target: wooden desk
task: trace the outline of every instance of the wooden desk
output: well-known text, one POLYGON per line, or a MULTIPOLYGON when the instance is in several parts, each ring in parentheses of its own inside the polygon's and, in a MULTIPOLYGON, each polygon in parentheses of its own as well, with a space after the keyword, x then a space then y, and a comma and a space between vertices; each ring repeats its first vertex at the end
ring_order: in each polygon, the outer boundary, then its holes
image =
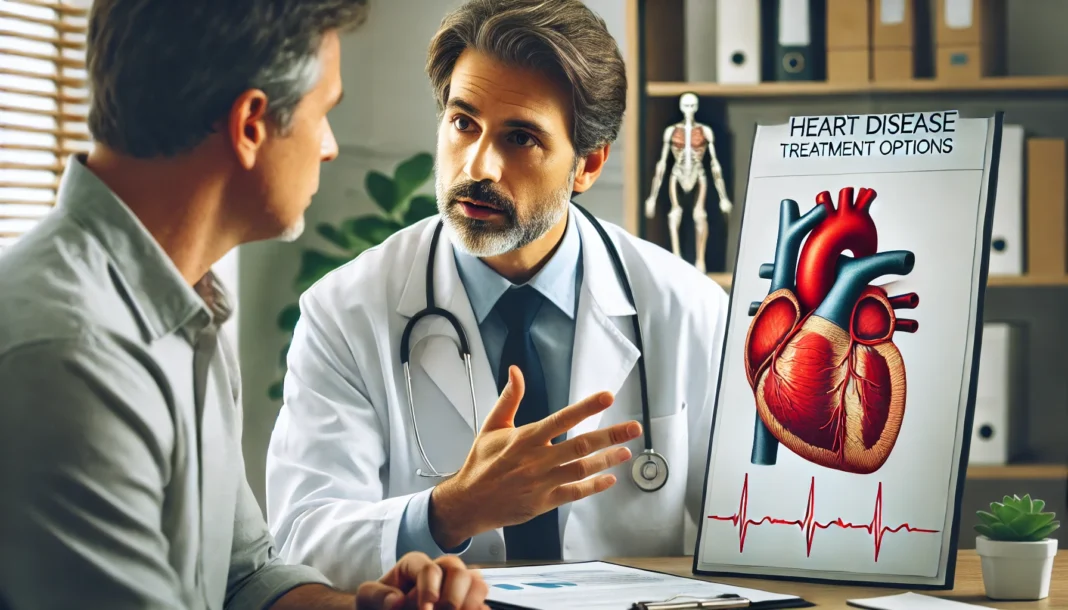
MULTIPOLYGON (((973 550, 960 550, 958 556, 954 589, 950 591, 915 591, 920 593, 988 607, 1001 608, 1033 608, 1068 609, 1068 551, 1060 550, 1055 560, 1049 597, 1035 602, 1003 602, 988 599, 984 593, 979 555, 973 550)), ((866 587, 842 586, 749 578, 697 577, 710 581, 780 593, 798 595, 819 607, 846 608, 846 600, 889 595, 909 590, 884 587, 866 587)), ((615 559, 608 560, 620 564, 693 578, 691 571, 692 557, 673 558, 615 559)))
MULTIPOLYGON (((852 608, 846 604, 846 600, 886 596, 908 591, 908 588, 874 587, 820 584, 752 578, 703 577, 692 575, 692 557, 669 557, 665 558, 607 558, 606 561, 648 570, 772 592, 797 595, 821 608, 852 608)), ((1045 599, 1031 602, 1005 602, 988 599, 985 595, 982 579, 980 559, 974 550, 959 550, 955 579, 955 588, 949 591, 914 590, 919 593, 992 608, 1013 609, 1059 609, 1068 610, 1068 550, 1059 550, 1054 563, 1049 596, 1045 599)), ((507 562, 503 564, 479 564, 471 566, 485 568, 507 566, 507 562)))

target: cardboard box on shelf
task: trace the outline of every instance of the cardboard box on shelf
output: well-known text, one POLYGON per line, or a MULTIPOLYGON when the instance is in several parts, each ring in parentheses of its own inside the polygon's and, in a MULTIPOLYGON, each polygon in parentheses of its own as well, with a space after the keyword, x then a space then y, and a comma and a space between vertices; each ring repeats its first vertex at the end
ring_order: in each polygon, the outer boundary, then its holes
POLYGON ((896 81, 930 77, 932 70, 932 48, 930 32, 930 0, 876 0, 871 14, 872 30, 872 81, 896 81))
POLYGON ((871 17, 872 23, 872 49, 889 48, 912 48, 916 46, 917 29, 916 24, 917 4, 916 0, 876 0, 871 17))
POLYGON ((1064 138, 1034 138, 1028 138, 1026 151, 1027 193, 1027 274, 1034 276, 1063 276, 1068 270, 1068 194, 1068 152, 1064 138))
POLYGON ((871 58, 867 48, 858 50, 829 50, 827 61, 827 81, 835 83, 866 83, 872 80, 871 67, 871 58))
POLYGON ((863 83, 871 80, 871 24, 872 0, 827 0, 826 8, 827 74, 827 81, 838 83, 863 83))
POLYGON ((1005 0, 936 0, 934 39, 936 47, 936 76, 939 80, 956 81, 976 80, 984 77, 1004 75, 1005 71, 1005 0))
POLYGON ((828 50, 866 49, 871 46, 871 26, 872 0, 826 0, 826 17, 827 21, 826 36, 828 50))
POLYGON ((872 75, 872 80, 878 82, 893 82, 912 79, 915 75, 915 51, 911 48, 877 48, 873 50, 872 75))

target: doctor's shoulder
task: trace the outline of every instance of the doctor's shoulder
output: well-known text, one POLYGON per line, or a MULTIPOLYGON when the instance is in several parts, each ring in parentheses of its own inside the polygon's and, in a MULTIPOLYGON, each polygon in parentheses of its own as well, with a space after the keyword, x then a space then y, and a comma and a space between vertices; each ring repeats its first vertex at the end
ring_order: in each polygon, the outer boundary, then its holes
POLYGON ((364 251, 351 260, 329 272, 309 287, 301 297, 312 296, 321 303, 336 307, 346 304, 365 305, 376 302, 382 303, 391 302, 407 281, 410 271, 415 264, 423 237, 433 229, 432 225, 439 217, 435 215, 421 220, 395 232, 380 243, 364 251))
POLYGON ((634 296, 653 305, 657 311, 699 316, 710 320, 725 315, 729 299, 723 288, 709 277, 701 273, 689 262, 678 257, 663 247, 634 235, 617 226, 603 223, 610 232, 618 248, 633 282, 640 278, 640 283, 649 293, 634 296))

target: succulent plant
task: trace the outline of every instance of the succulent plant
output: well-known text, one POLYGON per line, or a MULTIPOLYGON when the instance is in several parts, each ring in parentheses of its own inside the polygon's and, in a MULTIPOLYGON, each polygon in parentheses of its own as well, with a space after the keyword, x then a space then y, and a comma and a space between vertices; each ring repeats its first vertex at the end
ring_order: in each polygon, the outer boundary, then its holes
POLYGON ((1043 512, 1045 501, 1037 499, 1032 500, 1028 493, 1021 498, 1017 495, 1005 496, 1002 502, 991 502, 989 512, 980 510, 976 512, 982 523, 976 525, 975 530, 992 540, 1026 542, 1043 540, 1059 527, 1059 521, 1054 520, 1055 512, 1043 512))

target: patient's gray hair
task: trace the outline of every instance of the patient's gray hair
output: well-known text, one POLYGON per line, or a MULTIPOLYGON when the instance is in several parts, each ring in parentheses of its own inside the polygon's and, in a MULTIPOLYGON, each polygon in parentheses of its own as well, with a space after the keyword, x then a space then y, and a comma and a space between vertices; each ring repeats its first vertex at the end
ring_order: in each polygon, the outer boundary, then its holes
POLYGON ((124 154, 142 158, 178 155, 193 148, 215 131, 219 121, 227 116, 237 98, 248 89, 262 89, 268 98, 268 116, 276 130, 285 134, 299 101, 317 84, 320 76, 319 50, 323 34, 331 30, 348 31, 365 22, 368 0, 94 0, 89 19, 86 60, 90 86, 89 129, 94 139, 124 154))

